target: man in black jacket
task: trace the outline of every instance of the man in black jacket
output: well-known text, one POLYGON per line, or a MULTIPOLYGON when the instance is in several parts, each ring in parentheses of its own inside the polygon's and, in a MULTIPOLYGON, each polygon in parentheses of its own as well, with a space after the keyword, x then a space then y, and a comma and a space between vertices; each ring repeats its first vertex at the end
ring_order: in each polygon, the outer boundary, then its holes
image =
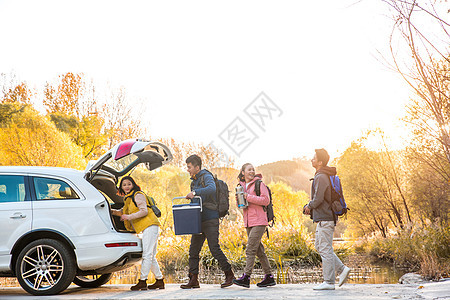
POLYGON ((329 176, 336 176, 336 168, 327 166, 329 159, 329 155, 325 149, 316 149, 314 157, 311 161, 313 166, 316 170, 311 190, 311 201, 305 206, 305 214, 312 214, 313 222, 317 223, 315 237, 315 246, 322 259, 323 274, 324 282, 312 289, 319 290, 335 290, 335 272, 339 272, 339 287, 346 281, 351 268, 346 267, 336 255, 333 249, 333 236, 337 219, 331 208, 331 182, 329 176))
POLYGON ((221 249, 219 243, 219 217, 218 206, 216 200, 216 186, 215 181, 211 173, 205 169, 201 169, 202 163, 201 158, 196 155, 191 155, 186 160, 188 172, 191 176, 191 192, 185 197, 191 199, 195 196, 200 196, 202 200, 201 226, 202 230, 201 234, 192 235, 189 253, 189 283, 181 285, 182 289, 200 288, 198 279, 199 267, 199 254, 206 238, 207 239, 209 248, 213 256, 218 262, 220 267, 225 273, 225 282, 221 284, 221 288, 231 286, 235 277, 230 264, 221 249))

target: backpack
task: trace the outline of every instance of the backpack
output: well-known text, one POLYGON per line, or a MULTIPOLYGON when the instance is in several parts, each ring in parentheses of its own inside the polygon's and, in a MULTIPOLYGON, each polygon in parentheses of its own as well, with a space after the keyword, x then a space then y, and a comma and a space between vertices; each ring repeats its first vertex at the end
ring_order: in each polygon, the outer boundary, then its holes
MULTIPOLYGON (((160 218, 161 216, 161 212, 157 206, 155 200, 151 197, 147 196, 144 192, 145 198, 146 196, 147 206, 148 208, 153 209, 151 210, 155 213, 156 217, 160 218)), ((135 206, 138 207, 136 202, 135 201, 135 196, 136 192, 134 192, 131 198, 135 206)))
MULTIPOLYGON (((216 186, 216 201, 218 209, 217 209, 219 213, 219 218, 222 218, 229 214, 229 191, 228 186, 224 181, 217 178, 217 175, 211 173, 210 171, 206 170, 208 173, 212 175, 216 186)), ((205 184, 204 179, 202 174, 200 183, 205 188, 205 184)), ((192 183, 191 181, 191 191, 192 189, 193 181, 192 183)))
MULTIPOLYGON (((269 227, 273 227, 273 226, 275 222, 276 218, 274 214, 272 198, 272 194, 270 189, 266 184, 267 189, 268 189, 270 201, 268 205, 263 207, 266 212, 268 221, 269 223, 269 227)), ((256 180, 255 183, 255 192, 257 196, 260 196, 261 194, 261 188, 260 188, 262 180, 256 180)))
POLYGON ((342 185, 341 185, 339 177, 336 175, 332 176, 327 176, 330 182, 330 186, 332 187, 331 192, 331 208, 334 214, 335 215, 340 216, 338 217, 345 215, 349 209, 345 201, 343 194, 342 185))

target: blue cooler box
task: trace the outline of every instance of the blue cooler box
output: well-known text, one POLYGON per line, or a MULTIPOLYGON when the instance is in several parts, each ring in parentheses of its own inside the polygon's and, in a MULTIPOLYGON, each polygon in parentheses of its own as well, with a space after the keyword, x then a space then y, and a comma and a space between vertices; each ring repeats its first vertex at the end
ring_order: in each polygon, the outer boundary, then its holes
POLYGON ((178 235, 197 234, 201 233, 201 212, 202 208, 201 203, 189 203, 185 204, 177 204, 172 206, 175 234, 178 235))

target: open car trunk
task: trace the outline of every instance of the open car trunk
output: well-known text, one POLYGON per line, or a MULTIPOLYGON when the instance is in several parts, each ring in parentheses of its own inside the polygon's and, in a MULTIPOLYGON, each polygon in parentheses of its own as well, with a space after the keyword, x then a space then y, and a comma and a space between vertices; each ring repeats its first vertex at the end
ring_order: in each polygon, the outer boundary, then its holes
MULTIPOLYGON (((154 170, 170 162, 173 158, 170 149, 162 143, 135 139, 131 139, 122 142, 115 146, 107 152, 96 161, 90 161, 87 166, 85 172, 85 178, 104 195, 111 208, 115 209, 119 209, 123 207, 123 197, 117 194, 117 185, 121 177, 126 175, 141 163, 149 170, 154 170)), ((119 231, 125 230, 123 222, 117 217, 111 215, 114 227, 119 231)))
MULTIPOLYGON (((94 177, 90 183, 101 192, 105 199, 111 209, 121 209, 123 206, 123 197, 117 194, 117 186, 118 180, 113 176, 109 175, 103 171, 99 171, 94 177)), ((123 221, 120 221, 120 217, 110 214, 112 223, 117 232, 127 232, 125 227, 123 221)))

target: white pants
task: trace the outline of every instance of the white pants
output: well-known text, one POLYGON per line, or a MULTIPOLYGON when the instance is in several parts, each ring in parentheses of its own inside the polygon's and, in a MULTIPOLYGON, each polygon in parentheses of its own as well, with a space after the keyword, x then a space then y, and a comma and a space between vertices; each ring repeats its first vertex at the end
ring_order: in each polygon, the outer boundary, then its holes
POLYGON ((322 221, 317 223, 316 231, 315 236, 315 247, 322 259, 322 264, 324 281, 330 284, 334 284, 336 275, 335 274, 336 270, 339 274, 344 270, 344 265, 334 252, 333 247, 333 236, 335 228, 334 221, 322 221))
POLYGON ((140 274, 140 280, 146 280, 150 271, 153 273, 156 279, 162 279, 163 277, 161 272, 156 258, 158 237, 159 235, 159 226, 153 225, 144 229, 143 233, 142 244, 143 248, 141 269, 140 274))

